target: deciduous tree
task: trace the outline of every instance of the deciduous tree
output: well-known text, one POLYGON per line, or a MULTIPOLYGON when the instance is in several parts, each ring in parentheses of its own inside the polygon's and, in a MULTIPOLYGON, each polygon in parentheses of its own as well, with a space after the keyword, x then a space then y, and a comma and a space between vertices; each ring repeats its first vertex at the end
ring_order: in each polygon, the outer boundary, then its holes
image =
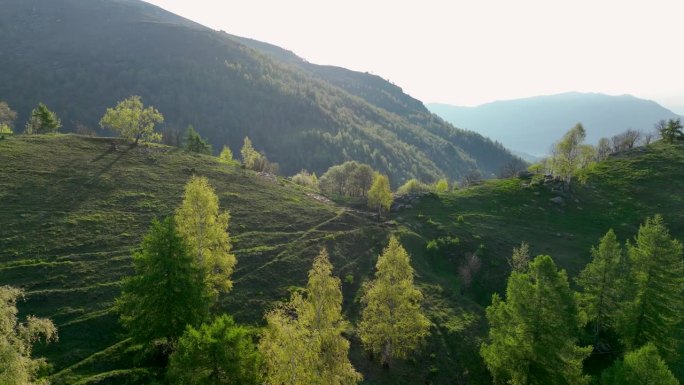
POLYGON ((413 284, 413 269, 410 263, 410 257, 396 237, 391 237, 388 245, 378 259, 376 266, 375 279, 365 286, 362 301, 364 306, 361 315, 361 321, 358 327, 358 333, 365 348, 375 354, 379 354, 383 365, 389 366, 393 358, 407 358, 429 334, 430 322, 421 310, 422 294, 413 284))
POLYGON ((99 124, 104 129, 111 129, 118 132, 121 136, 129 140, 134 140, 134 144, 138 144, 139 140, 150 141, 158 141, 162 138, 161 134, 154 131, 155 124, 162 123, 164 119, 161 113, 153 107, 150 106, 145 108, 141 100, 140 96, 132 96, 119 102, 116 107, 107 109, 99 124))
POLYGON ((550 256, 539 256, 530 263, 528 272, 512 272, 508 280, 505 300, 501 299, 498 294, 493 294, 492 303, 485 311, 490 328, 486 342, 482 344, 481 354, 496 383, 507 383, 517 385, 537 385, 558 384, 579 385, 588 383, 589 377, 582 373, 582 361, 591 353, 591 347, 581 347, 577 345, 578 335, 582 324, 579 317, 573 293, 570 289, 565 271, 559 271, 550 256))
POLYGON ((50 320, 29 316, 24 323, 19 323, 17 317, 18 311, 16 305, 17 299, 23 295, 21 290, 7 286, 0 286, 0 385, 46 385, 50 383, 45 379, 38 378, 39 371, 46 366, 46 360, 32 358, 33 344, 41 340, 48 342, 57 340, 57 330, 50 320))
POLYGON ((14 126, 14 122, 17 118, 17 113, 11 109, 7 103, 3 101, 0 101, 0 134, 7 133, 12 133, 14 126))
POLYGON ((684 127, 681 122, 679 118, 675 119, 670 119, 663 125, 657 127, 663 140, 669 143, 673 143, 679 140, 684 140, 684 133, 683 131, 684 127))
POLYGON ((196 262, 206 276, 206 282, 215 300, 220 292, 228 292, 232 287, 232 282, 230 278, 237 260, 232 253, 228 231, 230 216, 227 211, 220 212, 218 198, 206 177, 193 176, 186 185, 182 204, 176 211, 175 219, 178 227, 178 231, 187 241, 196 262))

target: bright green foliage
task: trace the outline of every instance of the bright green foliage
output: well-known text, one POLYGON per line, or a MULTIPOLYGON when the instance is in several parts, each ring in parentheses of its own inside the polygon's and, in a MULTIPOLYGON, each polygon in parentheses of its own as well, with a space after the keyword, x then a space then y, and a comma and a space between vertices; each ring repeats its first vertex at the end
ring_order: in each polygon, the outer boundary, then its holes
POLYGON ((18 323, 17 316, 18 311, 16 305, 17 299, 24 294, 21 290, 7 286, 0 286, 0 385, 46 385, 50 382, 45 379, 38 379, 37 375, 41 368, 46 367, 46 361, 42 359, 35 359, 31 358, 33 344, 41 340, 48 342, 57 340, 57 330, 50 320, 29 316, 25 323, 18 323))
POLYGON ((145 141, 158 141, 162 138, 161 134, 154 131, 154 124, 164 122, 162 114, 153 107, 144 108, 140 96, 132 96, 119 102, 116 107, 107 109, 99 124, 104 129, 111 129, 118 132, 121 136, 129 140, 134 140, 136 145, 141 139, 145 141))
POLYGON ((222 150, 219 156, 219 160, 224 163, 233 165, 238 164, 240 163, 233 159, 233 153, 229 147, 225 145, 224 145, 222 150))
POLYGON ((440 193, 445 193, 449 191, 449 186, 448 181, 444 178, 442 178, 435 183, 434 187, 433 187, 435 192, 440 193))
POLYGON ((282 306, 267 314, 268 325, 260 345, 260 349, 264 355, 267 368, 267 385, 291 384, 351 385, 359 382, 362 378, 348 360, 349 342, 341 335, 348 325, 342 316, 342 297, 340 280, 332 275, 332 266, 329 261, 327 253, 324 249, 315 259, 310 271, 305 297, 295 294, 289 304, 282 306))
POLYGON ((230 216, 227 211, 219 212, 219 199, 206 178, 193 176, 186 185, 182 205, 177 209, 175 217, 179 232, 187 241, 197 264, 202 270, 206 278, 206 283, 214 298, 221 292, 228 292, 232 287, 232 282, 230 278, 237 261, 231 250, 229 235, 227 231, 229 224, 230 216))
POLYGON ((198 330, 190 326, 177 343, 175 352, 170 356, 168 378, 172 384, 185 385, 261 385, 261 359, 248 329, 235 323, 232 317, 223 314, 210 324, 203 324, 198 330))
POLYGON ((679 385, 679 382, 670 371, 667 365, 659 355, 657 348, 650 343, 637 350, 626 354, 624 360, 617 361, 614 365, 603 373, 601 380, 601 385, 679 385))
POLYGON ((512 270, 513 271, 521 273, 527 272, 530 259, 529 245, 525 242, 522 242, 520 247, 514 247, 512 255, 510 259, 508 259, 508 263, 512 270))
POLYGON ((373 180, 370 190, 368 192, 368 197, 367 204, 369 208, 378 210, 378 215, 381 215, 383 211, 388 212, 391 206, 393 199, 390 187, 389 179, 387 176, 376 173, 373 180))
POLYGON ((315 173, 310 173, 306 170, 301 170, 300 172, 291 177, 291 179, 294 183, 314 189, 318 190, 318 180, 315 173))
POLYGON ((671 361, 677 359, 677 349, 681 343, 684 332, 684 263, 682 258, 683 250, 682 244, 671 237, 662 217, 658 215, 648 219, 640 227, 633 246, 628 244, 628 253, 631 272, 628 278, 628 287, 632 289, 628 299, 622 306, 622 313, 619 317, 617 328, 626 346, 633 349, 649 342, 654 344, 666 360, 671 361))
POLYGON ((397 194, 401 195, 415 193, 421 193, 430 192, 432 187, 415 179, 411 179, 397 189, 397 194))
POLYGON ((613 327, 616 315, 619 309, 619 304, 624 287, 621 275, 622 257, 622 250, 615 234, 611 228, 601 240, 598 248, 593 247, 591 251, 592 261, 582 270, 577 278, 577 284, 583 288, 580 298, 580 307, 586 312, 589 321, 594 322, 594 336, 598 339, 600 332, 613 327))
POLYGON ((582 324, 579 318, 573 293, 570 289, 565 271, 558 269, 550 256, 539 256, 530 263, 528 273, 513 271, 508 279, 505 302, 497 294, 493 294, 492 303, 485 311, 490 327, 487 342, 482 344, 481 354, 496 383, 508 383, 514 385, 587 384, 590 378, 582 373, 582 361, 590 354, 592 347, 577 347, 577 339, 582 324))
POLYGON ((45 104, 39 103, 37 107, 32 110, 30 118, 26 125, 25 130, 26 134, 34 134, 55 133, 61 126, 61 121, 53 111, 49 110, 45 104))
POLYGON ((684 127, 681 122, 679 118, 675 119, 669 119, 664 126, 659 128, 659 131, 663 139, 664 140, 669 143, 673 143, 679 140, 684 140, 684 133, 683 131, 684 127))
POLYGON ((410 264, 410 257, 396 237, 391 237, 388 245, 378 259, 376 266, 375 279, 365 286, 362 301, 364 307, 361 315, 362 319, 358 327, 358 333, 365 348, 374 353, 380 355, 383 365, 388 366, 393 358, 407 358, 429 334, 430 322, 421 310, 422 294, 413 284, 413 269, 410 264))
POLYGON ((17 113, 11 109, 7 103, 3 101, 0 101, 0 134, 13 133, 13 128, 14 122, 17 117, 17 113))
POLYGON ((139 343, 148 343, 156 341, 171 345, 182 335, 187 325, 195 326, 201 324, 208 314, 208 300, 201 271, 194 262, 189 246, 177 231, 171 217, 162 221, 154 220, 149 231, 142 241, 141 250, 133 255, 135 274, 125 280, 121 296, 115 301, 120 314, 120 318, 133 340, 139 343))
POLYGON ((210 155, 212 151, 211 146, 208 142, 200 136, 193 126, 188 126, 186 132, 186 136, 184 145, 186 151, 209 155, 210 155))
POLYGON ((554 145, 551 165, 554 175, 561 177, 567 184, 570 184, 575 173, 580 170, 582 165, 586 163, 582 155, 589 152, 582 144, 586 136, 586 132, 582 125, 578 123, 564 135, 562 139, 554 145))
POLYGON ((244 138, 243 146, 241 149, 241 154, 242 160, 244 165, 246 169, 254 170, 260 162, 261 156, 262 155, 255 150, 249 137, 244 138))

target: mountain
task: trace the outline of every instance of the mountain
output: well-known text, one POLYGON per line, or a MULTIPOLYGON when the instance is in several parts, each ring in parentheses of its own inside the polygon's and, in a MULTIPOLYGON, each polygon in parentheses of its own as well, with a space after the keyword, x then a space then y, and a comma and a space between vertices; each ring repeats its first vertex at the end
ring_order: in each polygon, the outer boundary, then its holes
POLYGON ((165 116, 164 131, 171 134, 191 124, 212 143, 216 152, 228 144, 236 154, 248 134, 258 150, 263 150, 270 159, 280 164, 282 173, 290 175, 304 168, 321 174, 330 166, 351 159, 371 164, 377 170, 389 174, 395 186, 412 177, 428 181, 445 176, 455 181, 474 168, 486 175, 496 174, 502 165, 515 158, 502 146, 474 132, 458 129, 427 111, 421 102, 407 95, 398 87, 376 76, 335 67, 314 65, 281 48, 210 29, 139 0, 4 0, 0 17, 0 97, 19 112, 21 127, 38 101, 44 102, 62 118, 65 131, 75 131, 78 125, 96 128, 106 108, 131 95, 140 95, 145 103, 156 106, 165 116))
MULTIPOLYGON (((156 363, 138 359, 139 347, 132 346, 118 322, 112 304, 121 291, 121 279, 131 274, 131 256, 153 219, 172 214, 181 201, 183 188, 192 173, 207 177, 218 193, 221 207, 231 211, 229 231, 237 260, 233 290, 221 298, 220 308, 244 324, 263 326, 263 313, 298 287, 303 287, 313 258, 323 246, 329 250, 336 275, 343 278, 344 312, 353 324, 358 320, 362 285, 373 276, 376 257, 385 246, 390 232, 398 235, 410 254, 416 273, 416 282, 425 297, 424 308, 433 325, 426 345, 410 359, 393 361, 390 371, 369 360, 352 328, 347 334, 351 340, 350 359, 369 385, 472 383, 486 385, 493 383, 478 352, 487 329, 484 311, 494 292, 502 293, 510 270, 505 258, 523 241, 529 243, 531 255, 549 254, 572 280, 590 258, 590 248, 612 227, 622 242, 632 238, 645 218, 661 212, 675 238, 684 241, 684 145, 670 146, 660 142, 607 159, 590 171, 586 185, 576 185, 561 205, 550 201, 559 193, 541 183, 523 183, 518 179, 491 180, 475 187, 421 198, 391 214, 393 222, 379 223, 367 213, 328 202, 285 179, 272 179, 235 166, 219 163, 216 157, 192 154, 164 145, 144 145, 130 148, 119 141, 119 151, 111 151, 111 139, 64 135, 10 136, 0 142, 0 202, 0 284, 21 287, 27 294, 19 305, 20 313, 52 318, 59 330, 59 342, 38 346, 35 356, 45 356, 52 366, 51 384, 150 384, 163 373, 156 363), (458 272, 464 261, 475 253, 482 264, 467 284, 458 272), (431 243, 442 245, 437 253, 429 251, 431 243)), ((675 368, 681 381, 684 375, 684 364, 675 368)))
POLYGON ((542 156, 548 153, 551 146, 569 129, 579 122, 583 124, 587 132, 587 142, 595 144, 602 137, 611 137, 628 129, 651 131, 655 123, 662 119, 677 118, 676 114, 653 101, 640 99, 630 95, 612 96, 595 93, 580 93, 572 92, 561 94, 487 103, 476 107, 461 107, 442 104, 427 104, 428 109, 456 126, 470 129, 500 142, 508 148, 535 156, 542 156))

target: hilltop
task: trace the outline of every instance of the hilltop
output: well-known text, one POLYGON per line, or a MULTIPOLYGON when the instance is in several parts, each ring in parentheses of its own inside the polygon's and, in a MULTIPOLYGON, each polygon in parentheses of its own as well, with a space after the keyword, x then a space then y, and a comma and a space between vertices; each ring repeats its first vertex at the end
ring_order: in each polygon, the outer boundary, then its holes
POLYGON ((396 186, 413 177, 429 182, 441 177, 457 180, 475 168, 487 176, 494 175, 514 157, 500 145, 474 132, 458 129, 432 114, 418 101, 380 77, 335 67, 313 65, 278 47, 212 30, 140 0, 10 0, 4 2, 0 20, 0 53, 0 97, 19 113, 18 127, 22 127, 34 106, 41 100, 60 116, 67 132, 96 130, 104 110, 131 95, 140 95, 145 103, 153 105, 165 115, 164 132, 171 140, 191 124, 212 143, 216 153, 226 144, 237 154, 245 136, 250 136, 258 150, 263 150, 270 160, 279 163, 283 175, 292 175, 302 169, 323 173, 329 166, 356 159, 388 175, 396 186))
POLYGON ((535 156, 542 156, 547 154, 552 144, 566 131, 580 121, 587 130, 587 142, 596 144, 601 137, 609 138, 628 129, 652 131, 655 123, 663 119, 678 118, 676 114, 653 101, 642 99, 629 95, 612 96, 603 94, 570 92, 562 94, 493 102, 474 107, 462 107, 440 104, 428 104, 428 109, 455 125, 473 130, 500 142, 508 148, 535 156))
POLYGON ((130 257, 153 218, 171 214, 181 200, 182 188, 191 174, 205 175, 216 189, 223 207, 231 211, 230 232, 238 260, 234 290, 221 299, 221 308, 245 324, 263 325, 263 311, 286 297, 294 287, 303 286, 311 261, 323 245, 329 248, 336 275, 343 279, 344 311, 353 322, 358 318, 360 287, 371 276, 377 254, 384 248, 389 232, 397 233, 411 254, 416 273, 416 281, 425 296, 425 308, 433 324, 431 338, 419 354, 387 371, 371 362, 352 333, 351 360, 369 384, 453 383, 455 379, 485 385, 491 380, 477 352, 486 330, 483 312, 494 292, 502 292, 509 270, 505 259, 522 240, 529 243, 533 254, 549 254, 573 277, 589 259, 589 250, 609 228, 614 228, 621 241, 632 238, 645 217, 663 213, 673 236, 684 240, 684 148, 660 143, 621 154, 599 164, 584 185, 575 185, 571 193, 564 194, 562 205, 550 200, 559 194, 537 180, 512 179, 487 181, 482 185, 446 194, 422 196, 392 215, 392 222, 379 223, 366 213, 328 202, 288 181, 219 163, 215 157, 189 154, 172 147, 151 144, 132 148, 119 141, 119 151, 110 151, 112 139, 61 135, 53 136, 16 136, 0 141, 0 164, 4 165, 0 186, 0 283, 23 287, 28 299, 19 306, 22 313, 53 318, 59 329, 60 342, 37 349, 55 366, 51 380, 56 384, 149 383, 150 369, 136 359, 111 307, 120 289, 121 277, 131 273, 130 257), (481 260, 481 269, 473 274, 470 286, 459 273, 459 267, 473 252, 481 260), (438 246, 436 252, 428 246, 433 240, 438 246))

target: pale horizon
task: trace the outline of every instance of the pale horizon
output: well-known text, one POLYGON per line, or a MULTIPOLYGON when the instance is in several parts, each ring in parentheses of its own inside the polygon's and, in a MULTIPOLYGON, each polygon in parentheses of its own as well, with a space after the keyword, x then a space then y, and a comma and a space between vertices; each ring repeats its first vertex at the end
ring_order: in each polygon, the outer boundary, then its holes
POLYGON ((418 5, 379 0, 369 3, 358 0, 343 2, 300 0, 288 2, 257 0, 230 5, 210 0, 145 0, 167 10, 214 29, 280 46, 315 64, 332 65, 377 75, 400 87, 408 94, 426 103, 438 103, 465 106, 475 106, 495 101, 572 92, 588 92, 615 95, 627 94, 655 101, 678 114, 684 115, 684 71, 680 65, 684 55, 679 37, 684 3, 672 0, 657 0, 646 2, 608 0, 599 2, 584 0, 562 4, 539 0, 473 2, 428 0, 418 5))

